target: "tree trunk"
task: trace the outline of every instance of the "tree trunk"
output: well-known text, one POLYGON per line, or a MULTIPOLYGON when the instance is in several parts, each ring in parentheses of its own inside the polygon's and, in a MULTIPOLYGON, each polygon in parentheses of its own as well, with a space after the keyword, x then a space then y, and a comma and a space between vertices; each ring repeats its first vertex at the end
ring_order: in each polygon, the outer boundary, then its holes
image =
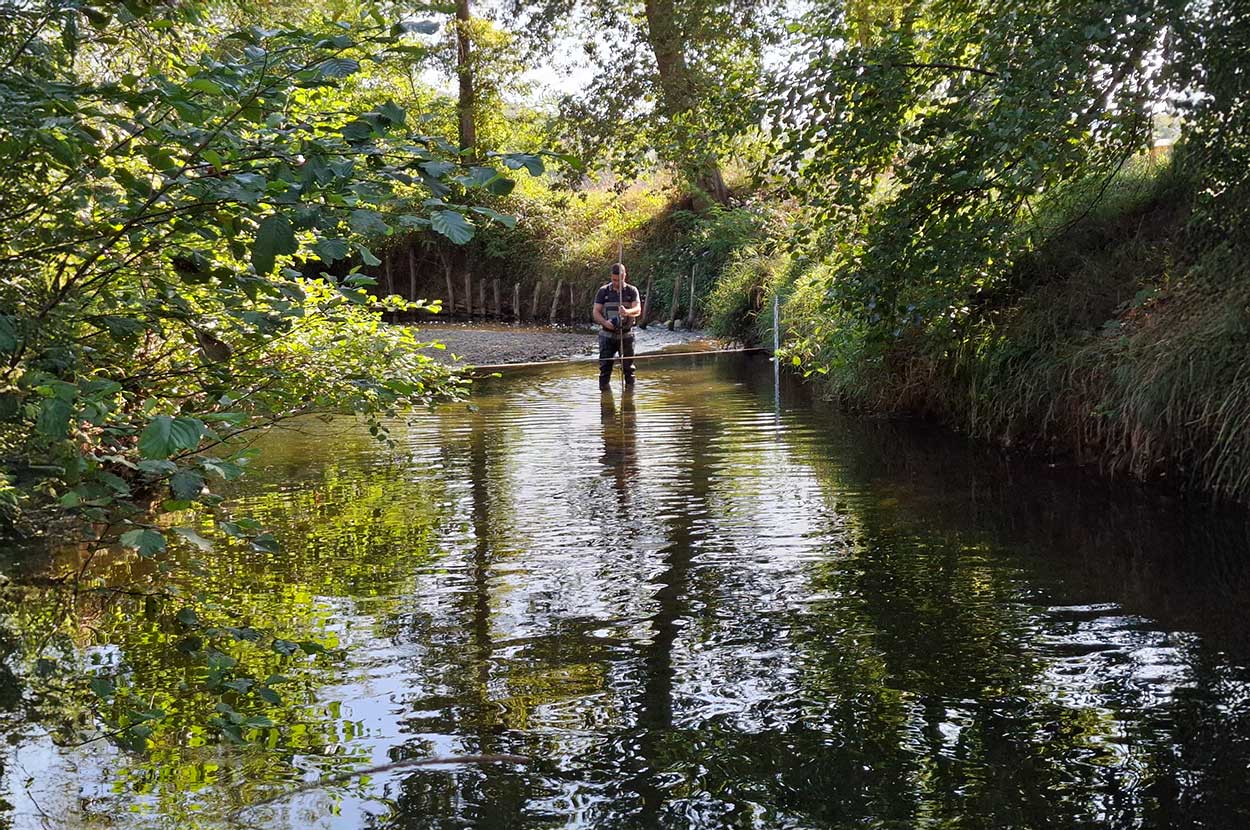
POLYGON ((457 107, 459 140, 461 150, 467 151, 467 160, 476 159, 475 94, 469 27, 471 16, 469 0, 456 0, 457 73, 459 84, 459 94, 457 107))
MULTIPOLYGON (((686 61, 684 36, 677 25, 673 0, 645 0, 645 11, 648 33, 647 38, 656 60, 665 113, 671 118, 675 118, 693 109, 696 104, 694 88, 689 67, 686 61)), ((729 195, 715 154, 699 149, 703 144, 698 136, 686 135, 682 143, 687 157, 679 161, 681 166, 696 189, 695 198, 697 208, 704 209, 712 202, 726 205, 729 195)))

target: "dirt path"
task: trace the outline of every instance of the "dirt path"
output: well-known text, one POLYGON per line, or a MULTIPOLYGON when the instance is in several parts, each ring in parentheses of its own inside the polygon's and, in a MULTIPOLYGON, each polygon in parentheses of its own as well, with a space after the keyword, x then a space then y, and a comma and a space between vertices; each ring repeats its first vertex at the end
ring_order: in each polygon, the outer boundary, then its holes
MULTIPOLYGON (((590 357, 597 352, 597 330, 543 327, 520 327, 486 324, 451 324, 422 325, 419 333, 420 339, 441 342, 447 349, 432 351, 433 355, 442 362, 458 365, 486 365, 527 362, 574 357, 590 357)), ((670 333, 663 325, 652 325, 647 330, 636 330, 636 352, 640 354, 696 341, 706 341, 710 339, 704 332, 679 330, 670 333)))

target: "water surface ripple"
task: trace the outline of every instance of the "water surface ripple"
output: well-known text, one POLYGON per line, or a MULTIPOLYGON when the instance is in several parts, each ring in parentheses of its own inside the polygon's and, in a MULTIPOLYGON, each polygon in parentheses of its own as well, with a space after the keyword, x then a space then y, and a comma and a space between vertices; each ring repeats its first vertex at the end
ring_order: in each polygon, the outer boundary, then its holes
MULTIPOLYGON (((1192 511, 1147 493, 1120 494, 1090 478, 1000 457, 925 428, 835 416, 791 389, 776 403, 767 362, 713 357, 642 365, 637 389, 600 394, 586 365, 484 381, 472 409, 455 405, 393 423, 394 449, 371 442, 362 427, 334 423, 266 437, 259 468, 230 504, 276 530, 282 554, 223 547, 210 564, 236 607, 342 646, 341 657, 288 666, 299 705, 265 756, 198 737, 145 758, 108 750, 53 750, 32 732, 9 751, 9 761, 44 777, 33 787, 6 776, 15 824, 40 826, 31 804, 64 811, 64 826, 332 828, 1244 828, 1250 820, 1250 660, 1246 648, 1249 549, 1244 518, 1192 511), (528 755, 531 764, 401 769, 228 816, 227 811, 341 770, 429 754, 528 755)), ((117 615, 97 648, 132 662, 167 636, 117 615)), ((136 680, 158 692, 182 681, 186 669, 153 656, 136 680)))

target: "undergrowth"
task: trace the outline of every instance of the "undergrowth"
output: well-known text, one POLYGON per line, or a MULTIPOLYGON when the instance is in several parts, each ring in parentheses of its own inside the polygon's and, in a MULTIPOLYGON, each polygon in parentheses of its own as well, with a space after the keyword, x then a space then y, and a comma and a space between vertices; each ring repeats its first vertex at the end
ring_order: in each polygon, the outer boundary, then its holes
POLYGON ((739 294, 760 286, 783 295, 789 357, 817 369, 820 389, 845 404, 875 412, 912 412, 937 417, 966 432, 1010 446, 1064 452, 1113 474, 1142 479, 1171 478, 1184 486, 1238 501, 1250 498, 1250 256, 1227 243, 1199 248, 1189 225, 1192 187, 1169 166, 1139 159, 1108 181, 1085 181, 1027 207, 1018 223, 1014 261, 1007 274, 952 323, 907 331, 886 344, 869 338, 866 327, 830 308, 820 292, 830 281, 819 265, 791 270, 781 279, 747 279, 757 264, 748 259, 728 270, 739 294))

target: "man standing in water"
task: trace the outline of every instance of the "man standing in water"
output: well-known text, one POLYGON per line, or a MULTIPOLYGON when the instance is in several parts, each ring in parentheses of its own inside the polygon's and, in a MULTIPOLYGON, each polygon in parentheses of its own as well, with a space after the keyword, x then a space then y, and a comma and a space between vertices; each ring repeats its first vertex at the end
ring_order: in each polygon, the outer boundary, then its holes
POLYGON ((641 310, 638 288, 626 283, 626 267, 618 262, 612 266, 610 282, 600 287, 596 293, 592 314, 593 320, 601 326, 598 339, 600 364, 599 385, 601 390, 609 390, 613 359, 619 350, 622 357, 622 367, 626 386, 634 385, 634 368, 632 358, 634 354, 634 335, 632 327, 641 310))

